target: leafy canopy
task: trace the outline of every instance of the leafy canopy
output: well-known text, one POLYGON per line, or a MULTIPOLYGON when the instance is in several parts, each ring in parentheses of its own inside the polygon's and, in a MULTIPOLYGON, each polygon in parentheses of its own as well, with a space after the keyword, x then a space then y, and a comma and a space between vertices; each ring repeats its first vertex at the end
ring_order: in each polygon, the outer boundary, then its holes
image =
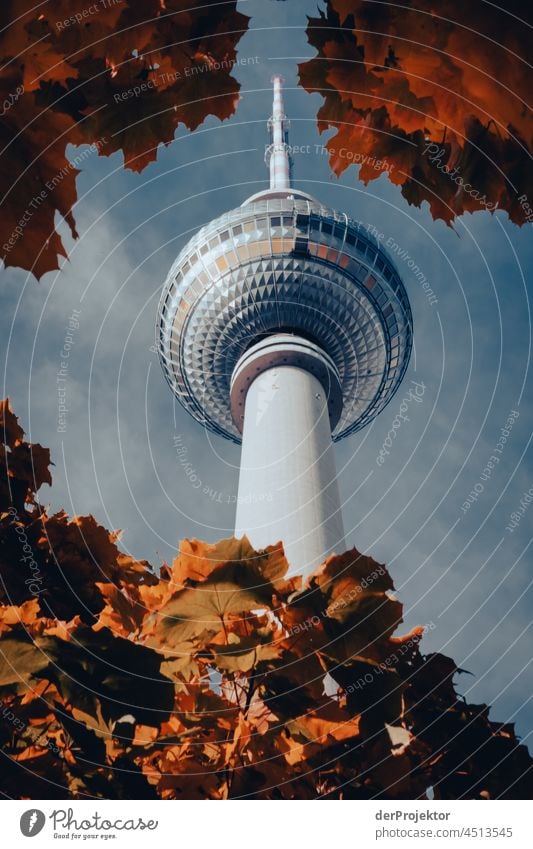
POLYGON ((120 0, 116 2, 88 4, 83 0, 49 0, 44 4, 26 0, 4 0, 0 6, 0 195, 3 204, 0 225, 1 257, 6 265, 26 269, 39 278, 48 271, 58 269, 58 257, 67 255, 54 223, 57 212, 66 221, 74 239, 77 235, 73 209, 77 200, 76 179, 86 157, 88 148, 67 160, 67 145, 92 145, 93 154, 107 156, 122 150, 125 167, 139 172, 156 159, 159 144, 170 145, 180 124, 193 131, 211 114, 223 121, 234 113, 240 86, 232 75, 238 42, 248 27, 248 18, 236 10, 236 2, 208 4, 201 0, 120 0))
POLYGON ((523 200, 533 197, 533 129, 529 98, 529 25, 522 20, 531 14, 523 0, 510 0, 504 7, 475 1, 459 4, 453 0, 388 3, 370 3, 365 0, 327 0, 325 10, 309 20, 307 33, 310 44, 318 51, 316 56, 300 65, 300 82, 308 92, 318 92, 325 100, 318 114, 319 131, 336 129, 326 143, 332 170, 338 176, 354 163, 360 163, 359 178, 366 184, 384 174, 400 187, 405 200, 416 206, 427 200, 432 217, 450 224, 458 214, 486 209, 504 209, 512 221, 522 226, 531 214, 530 203, 523 200))
POLYGON ((245 538, 224 540, 214 545, 185 539, 174 562, 156 571, 119 551, 117 533, 109 533, 91 517, 51 514, 36 501, 36 488, 50 481, 48 451, 28 442, 7 401, 0 403, 0 431, 3 435, 0 504, 0 738, 4 754, 0 776, 0 792, 11 798, 138 798, 201 799, 424 798, 429 785, 437 798, 527 798, 532 790, 530 755, 516 738, 513 726, 491 722, 487 705, 468 705, 457 693, 452 679, 459 670, 451 659, 440 654, 422 655, 420 645, 424 627, 396 637, 403 613, 387 568, 355 549, 330 558, 306 581, 286 577, 287 565, 281 543, 256 553, 245 538))

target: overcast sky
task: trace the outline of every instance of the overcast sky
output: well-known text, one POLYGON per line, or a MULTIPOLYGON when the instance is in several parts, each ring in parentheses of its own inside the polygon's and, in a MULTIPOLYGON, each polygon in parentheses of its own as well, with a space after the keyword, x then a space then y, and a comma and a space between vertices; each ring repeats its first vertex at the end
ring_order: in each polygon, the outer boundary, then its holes
POLYGON ((62 226, 70 258, 59 274, 48 274, 38 283, 20 270, 2 271, 2 343, 7 357, 3 393, 9 395, 30 439, 52 448, 54 487, 41 489, 41 501, 70 513, 93 514, 104 526, 124 529, 122 545, 128 551, 157 565, 174 557, 180 538, 193 536, 212 541, 232 533, 239 447, 204 432, 173 400, 153 350, 157 302, 169 267, 189 236, 202 225, 268 184, 263 158, 271 105, 270 77, 275 70, 286 77, 286 107, 292 121, 291 143, 311 148, 295 157, 295 185, 393 238, 427 276, 439 302, 431 304, 404 260, 396 260, 409 294, 414 315, 415 349, 400 391, 375 422, 335 447, 348 543, 388 564, 405 610, 405 627, 435 623, 424 641, 426 651, 442 650, 475 675, 459 678, 459 689, 472 701, 493 703, 492 719, 515 721, 524 738, 531 729, 531 534, 532 506, 512 533, 505 529, 533 482, 529 442, 531 437, 530 310, 526 285, 533 261, 529 224, 519 231, 502 213, 465 215, 453 230, 430 218, 426 203, 420 211, 409 206, 384 175, 365 189, 352 166, 339 181, 331 178, 327 158, 314 149, 324 141, 316 131, 316 113, 322 99, 296 87, 298 62, 314 54, 306 41, 304 13, 315 14, 316 2, 279 3, 251 0, 239 6, 252 17, 251 30, 241 41, 239 56, 250 61, 234 70, 243 87, 237 114, 224 124, 210 119, 193 135, 179 129, 175 143, 139 176, 123 170, 121 154, 106 159, 91 153, 82 164, 75 215, 81 239, 74 243, 62 226), (73 310, 81 311, 68 365, 66 430, 58 433, 57 375, 68 322, 73 310), (383 466, 375 461, 412 379, 426 386, 421 403, 412 405, 383 466), (200 488, 192 487, 176 452, 174 440, 179 434, 200 488), (518 413, 500 454, 494 452, 512 411, 518 413), (462 506, 473 489, 483 488, 465 513, 462 506), (492 455, 500 462, 482 476, 492 455))

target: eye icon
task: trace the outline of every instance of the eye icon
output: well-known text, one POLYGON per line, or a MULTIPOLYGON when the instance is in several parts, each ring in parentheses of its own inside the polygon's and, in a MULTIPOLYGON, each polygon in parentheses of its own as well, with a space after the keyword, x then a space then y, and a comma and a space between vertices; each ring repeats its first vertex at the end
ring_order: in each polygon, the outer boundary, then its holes
POLYGON ((23 835, 27 837, 33 837, 39 834, 42 830, 45 824, 46 820, 45 814, 41 811, 37 809, 30 809, 22 814, 20 821, 20 829, 23 835))

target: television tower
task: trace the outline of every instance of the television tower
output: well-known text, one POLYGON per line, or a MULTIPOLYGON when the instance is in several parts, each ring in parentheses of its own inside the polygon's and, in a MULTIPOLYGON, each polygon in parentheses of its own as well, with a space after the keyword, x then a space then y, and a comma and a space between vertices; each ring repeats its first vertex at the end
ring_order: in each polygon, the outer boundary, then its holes
POLYGON ((202 228, 181 251, 167 278, 158 310, 159 357, 170 387, 181 404, 206 429, 242 445, 235 536, 246 534, 256 550, 282 540, 292 574, 307 574, 331 553, 345 551, 343 523, 336 471, 333 443, 362 428, 384 408, 399 386, 408 363, 412 345, 412 320, 408 298, 395 266, 381 244, 363 226, 292 186, 290 150, 281 76, 273 76, 273 114, 269 122, 271 141, 265 158, 270 172, 270 186, 202 228))

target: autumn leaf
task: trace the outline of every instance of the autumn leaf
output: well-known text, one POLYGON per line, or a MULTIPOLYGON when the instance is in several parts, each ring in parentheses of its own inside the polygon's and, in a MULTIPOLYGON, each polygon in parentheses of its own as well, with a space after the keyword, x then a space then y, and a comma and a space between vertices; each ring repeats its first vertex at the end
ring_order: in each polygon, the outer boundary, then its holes
POLYGON ((294 739, 302 738, 311 743, 323 745, 332 740, 347 740, 359 736, 359 719, 348 719, 345 712, 334 702, 328 701, 324 706, 304 714, 286 725, 294 739))
POLYGON ((51 485, 52 481, 49 469, 51 463, 49 450, 37 444, 31 444, 24 441, 24 433, 10 407, 9 400, 5 399, 0 406, 0 438, 4 441, 0 446, 0 510, 15 510, 11 517, 12 521, 25 512, 26 504, 34 504, 34 493, 45 483, 51 485))
POLYGON ((171 578, 174 588, 180 590, 190 581, 205 581, 217 567, 227 562, 242 561, 253 557, 255 553, 246 536, 239 540, 232 538, 220 541, 214 544, 208 544, 195 540, 183 540, 180 544, 178 557, 172 563, 171 578))
MULTIPOLYGON (((6 266, 20 267, 30 271, 39 279, 46 272, 59 268, 58 258, 67 256, 61 239, 55 229, 55 217, 58 211, 68 225, 73 238, 77 237, 72 209, 76 200, 75 180, 79 171, 71 165, 65 154, 75 123, 71 116, 61 113, 40 111, 35 102, 36 93, 26 92, 17 99, 2 121, 0 132, 0 190, 3 201, 3 212, 0 232, 1 256, 6 266)), ((8 102, 23 81, 12 78, 7 81, 0 72, 0 97, 3 102, 8 102)))
POLYGON ((26 635, 19 632, 15 634, 2 637, 0 649, 0 687, 13 686, 18 692, 22 692, 31 687, 34 678, 40 674, 48 665, 50 661, 50 649, 54 643, 45 643, 41 651, 26 635))
POLYGON ((12 450, 15 447, 16 443, 22 441, 24 436, 24 432, 18 422, 18 417, 13 413, 8 397, 0 402, 0 432, 3 443, 12 450))
POLYGON ((236 10, 236 2, 209 4, 193 2, 186 11, 181 4, 151 0, 128 0, 114 4, 74 5, 66 0, 52 0, 36 6, 25 0, 8 0, 0 11, 0 102, 3 106, 0 133, 0 191, 3 213, 0 228, 1 256, 6 266, 25 268, 39 280, 46 272, 58 269, 60 257, 66 257, 66 250, 54 224, 57 212, 68 225, 72 238, 78 238, 73 212, 76 201, 76 155, 71 162, 66 156, 67 145, 92 145, 93 154, 108 156, 121 150, 125 166, 139 172, 156 159, 159 144, 170 145, 180 124, 192 131, 211 114, 222 121, 234 114, 241 86, 232 75, 237 45, 248 26, 248 18, 236 10))
POLYGON ((145 613, 143 607, 130 597, 126 591, 112 584, 96 583, 106 603, 104 609, 100 612, 95 629, 99 630, 105 627, 109 628, 114 633, 126 637, 138 631, 142 623, 145 613))
POLYGON ((309 21, 308 38, 318 55, 300 65, 300 82, 308 92, 318 92, 325 100, 318 114, 319 131, 336 130, 326 143, 333 172, 338 175, 355 163, 359 163, 359 177, 365 184, 383 175, 402 188, 402 195, 416 207, 428 201, 431 215, 450 224, 466 211, 505 209, 512 221, 522 226, 529 213, 519 198, 533 194, 532 142, 533 134, 525 61, 528 54, 527 27, 519 21, 524 11, 518 2, 516 16, 509 6, 484 8, 482 17, 477 3, 457 7, 451 0, 436 6, 427 0, 397 6, 352 0, 328 0, 324 13, 309 21))
POLYGON ((359 552, 354 548, 341 555, 333 555, 327 558, 325 562, 317 571, 313 578, 313 584, 317 585, 325 596, 331 609, 330 615, 334 614, 335 610, 348 606, 356 597, 371 588, 374 592, 378 591, 383 593, 394 588, 392 580, 384 565, 378 563, 372 558, 359 552))
POLYGON ((254 636, 246 638, 230 634, 227 646, 217 646, 214 655, 214 662, 217 668, 229 672, 249 672, 268 661, 278 659, 282 650, 280 645, 271 640, 254 636))
POLYGON ((39 610, 39 602, 36 597, 25 602, 19 606, 0 606, 0 635, 11 630, 12 627, 20 623, 30 629, 38 618, 39 610))
POLYGON ((197 587, 189 588, 177 593, 159 612, 161 619, 158 628, 167 642, 174 643, 208 634, 215 635, 228 626, 232 617, 239 618, 255 609, 272 605, 272 586, 264 582, 258 568, 250 565, 250 560, 241 562, 228 562, 213 569, 209 577, 197 587))

